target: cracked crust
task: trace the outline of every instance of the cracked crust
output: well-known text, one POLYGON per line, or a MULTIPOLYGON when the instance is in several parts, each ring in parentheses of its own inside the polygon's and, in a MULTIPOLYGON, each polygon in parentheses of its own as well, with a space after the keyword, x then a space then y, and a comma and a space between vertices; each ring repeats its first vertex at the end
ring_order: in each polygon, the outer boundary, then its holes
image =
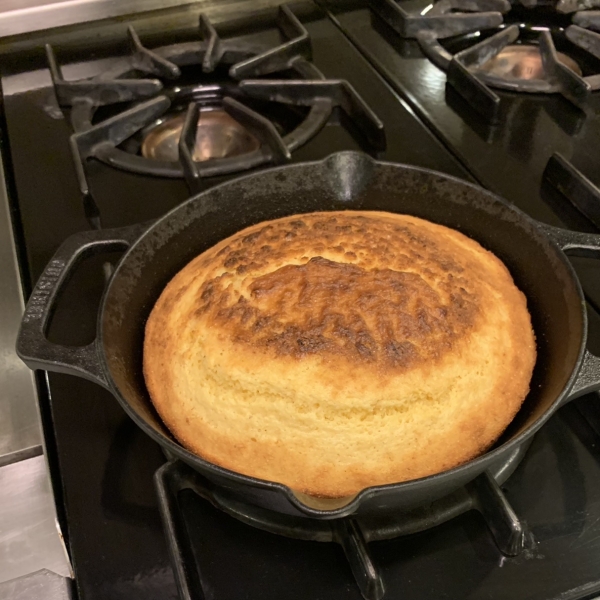
POLYGON ((352 495, 365 487, 423 477, 457 466, 486 450, 510 423, 526 396, 536 356, 535 341, 524 295, 517 289, 503 263, 472 240, 454 230, 410 216, 379 212, 343 211, 297 215, 253 226, 215 245, 188 264, 165 288, 148 320, 144 345, 144 374, 153 403, 169 429, 184 446, 212 462, 247 475, 280 482, 305 493, 328 498, 352 495))

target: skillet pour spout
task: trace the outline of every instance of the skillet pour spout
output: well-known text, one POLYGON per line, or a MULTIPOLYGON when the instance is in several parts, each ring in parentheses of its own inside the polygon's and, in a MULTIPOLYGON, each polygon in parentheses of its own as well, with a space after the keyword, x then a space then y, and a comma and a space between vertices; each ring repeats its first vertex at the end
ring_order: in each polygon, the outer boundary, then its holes
POLYGON ((17 342, 17 353, 30 368, 64 372, 89 379, 108 389, 138 426, 164 448, 238 500, 285 514, 323 519, 405 510, 439 499, 507 462, 517 449, 523 446, 560 406, 574 398, 600 388, 600 359, 586 350, 587 322, 583 292, 566 254, 600 255, 600 235, 572 232, 538 223, 499 197, 479 187, 441 173, 410 166, 377 161, 359 152, 340 152, 320 161, 274 168, 224 183, 186 201, 153 223, 112 230, 81 232, 67 239, 52 258, 28 300, 17 342), (409 214, 459 230, 493 252, 507 265, 517 286, 526 294, 536 336, 538 356, 529 394, 515 419, 493 448, 477 458, 448 471, 416 480, 364 489, 356 496, 323 505, 278 483, 256 479, 217 466, 187 451, 169 434, 152 407, 142 373, 142 347, 145 322, 154 303, 172 276, 200 253, 239 230, 259 222, 301 213, 347 209, 384 211, 409 214), (62 289, 80 261, 92 253, 126 250, 107 286, 98 314, 97 339, 80 349, 50 343, 45 334, 62 289))

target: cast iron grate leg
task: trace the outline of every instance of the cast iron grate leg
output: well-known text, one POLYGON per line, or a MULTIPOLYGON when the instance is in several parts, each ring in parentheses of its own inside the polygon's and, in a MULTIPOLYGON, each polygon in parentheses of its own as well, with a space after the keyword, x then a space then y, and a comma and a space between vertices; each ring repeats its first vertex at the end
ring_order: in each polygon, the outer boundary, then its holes
POLYGON ((162 83, 156 79, 123 79, 105 80, 97 78, 68 81, 64 80, 61 70, 56 60, 52 47, 47 43, 45 49, 50 72, 58 103, 60 107, 70 106, 79 101, 85 100, 95 106, 101 106, 121 102, 144 99, 153 96, 162 90, 162 83))
POLYGON ((139 70, 148 73, 169 79, 177 79, 181 74, 179 67, 170 61, 160 56, 154 52, 144 47, 141 42, 138 35, 131 24, 128 28, 128 35, 132 49, 132 65, 139 70))
POLYGON ((566 199, 595 225, 600 228, 600 189, 596 186, 559 153, 555 153, 549 160, 542 177, 562 194, 566 199))
POLYGON ((281 5, 278 10, 277 26, 288 41, 274 48, 240 62, 232 66, 229 71, 230 76, 237 80, 249 77, 264 75, 289 68, 291 62, 299 57, 311 60, 312 56, 312 49, 309 34, 302 24, 286 5, 281 5))
POLYGON ((510 7, 501 0, 496 1, 484 0, 480 3, 475 0, 471 2, 448 2, 444 8, 445 12, 440 15, 441 9, 436 9, 424 14, 407 12, 401 7, 401 3, 390 0, 369 0, 369 4, 373 10, 397 32, 404 38, 415 38, 424 31, 432 31, 440 39, 474 31, 487 29, 499 26, 502 22, 502 15, 500 11, 506 12, 510 7), (469 10, 469 12, 451 12, 455 7, 459 10, 469 10), (490 12, 489 7, 494 7, 490 12))
POLYGON ((186 467, 178 461, 171 461, 162 466, 156 473, 154 478, 163 526, 166 536, 170 556, 180 600, 204 600, 204 595, 201 590, 200 583, 194 575, 194 568, 189 565, 195 566, 195 560, 189 537, 185 527, 178 503, 178 495, 180 491, 190 487, 185 475, 186 467))
POLYGON ((497 482, 486 472, 474 480, 467 486, 473 500, 473 507, 482 514, 495 541, 500 551, 507 556, 516 556, 521 553, 524 548, 526 536, 526 529, 513 510, 497 482))
POLYGON ((359 525, 355 520, 349 518, 334 521, 332 525, 334 533, 334 538, 342 547, 348 561, 354 577, 363 597, 367 600, 381 600, 385 593, 385 588, 380 575, 372 562, 365 539, 359 525))
POLYGON ((550 31, 545 31, 540 34, 539 46, 544 69, 549 76, 558 82, 561 94, 570 101, 577 106, 583 106, 587 101, 591 91, 591 85, 583 78, 578 75, 568 67, 564 65, 559 61, 556 49, 550 31))
POLYGON ((209 73, 213 72, 222 57, 222 48, 220 39, 215 29, 210 22, 207 16, 201 13, 199 20, 200 30, 202 38, 207 42, 206 50, 202 62, 202 72, 209 73))
POLYGON ((480 66, 495 56, 505 47, 516 40, 519 35, 518 25, 511 26, 459 53, 453 57, 448 67, 447 78, 449 84, 474 108, 485 118, 493 122, 497 120, 499 115, 500 101, 499 96, 473 74, 469 69, 480 66))

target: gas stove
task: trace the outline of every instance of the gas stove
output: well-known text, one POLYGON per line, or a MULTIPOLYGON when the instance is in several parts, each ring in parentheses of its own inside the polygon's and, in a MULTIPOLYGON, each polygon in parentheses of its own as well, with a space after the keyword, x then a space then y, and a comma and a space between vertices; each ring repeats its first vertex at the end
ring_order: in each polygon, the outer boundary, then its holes
MULTIPOLYGON (((600 86, 594 11, 576 11, 576 5, 512 6, 505 0, 441 1, 429 7, 417 2, 323 0, 265 7, 240 18, 208 3, 161 16, 140 14, 128 21, 82 25, 51 33, 35 50, 14 50, 2 76, 4 161, 26 294, 61 242, 76 231, 116 227, 154 220, 196 193, 240 175, 291 162, 317 160, 339 150, 360 150, 380 159, 426 167, 482 184, 542 222, 596 232, 598 206, 600 122, 595 89, 600 86)), ((38 389, 48 457, 62 529, 74 570, 74 595, 85 600, 288 598, 399 598, 590 599, 600 595, 600 453, 600 401, 594 394, 562 408, 526 448, 521 448, 507 464, 440 502, 379 522, 287 520, 237 504, 185 466, 169 458, 131 422, 108 392, 89 382, 58 374, 39 374, 38 389)), ((96 310, 119 253, 86 258, 64 292, 47 334, 52 341, 77 346, 94 340, 96 310)), ((592 259, 573 258, 589 301, 591 350, 600 352, 600 272, 592 259)))

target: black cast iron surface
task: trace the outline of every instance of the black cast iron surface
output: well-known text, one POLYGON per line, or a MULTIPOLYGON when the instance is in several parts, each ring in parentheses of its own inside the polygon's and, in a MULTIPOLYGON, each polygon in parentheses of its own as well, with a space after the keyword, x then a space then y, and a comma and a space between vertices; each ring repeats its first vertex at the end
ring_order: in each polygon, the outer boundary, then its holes
MULTIPOLYGON (((505 487, 516 510, 522 511, 546 551, 547 560, 502 559, 476 513, 471 513, 438 529, 402 540, 373 544, 374 558, 383 569, 388 586, 408 598, 495 598, 505 572, 517 573, 513 599, 532 579, 554 584, 546 598, 583 599, 595 597, 600 550, 599 427, 594 430, 589 423, 600 423, 600 412, 596 397, 562 408, 535 440, 532 452, 505 487), (487 579, 497 583, 486 588, 487 579)), ((97 600, 176 599, 176 592, 152 483, 153 472, 165 461, 161 451, 126 416, 111 396, 95 384, 68 376, 50 374, 50 395, 45 395, 42 408, 62 518, 76 572, 80 598, 97 600)), ((190 516, 205 593, 213 598, 359 597, 340 547, 275 538, 247 527, 205 505, 190 516)), ((11 150, 7 176, 14 178, 13 205, 22 236, 23 270, 33 282, 60 242, 72 233, 87 228, 67 142, 70 131, 67 121, 51 118, 45 110, 50 95, 49 87, 4 98, 3 151, 11 150)), ((344 77, 351 81, 384 122, 388 139, 387 159, 412 163, 465 177, 466 171, 451 157, 378 80, 331 25, 319 17, 312 21, 302 18, 312 37, 315 63, 328 77, 344 77)), ((557 202, 552 210, 539 195, 538 159, 521 166, 518 160, 535 155, 525 133, 521 155, 513 135, 505 132, 492 161, 471 129, 443 107, 439 128, 446 122, 457 144, 474 145, 468 168, 481 180, 481 164, 487 166, 487 184, 536 218, 549 223, 590 231, 587 221, 557 202)), ((89 178, 108 226, 118 226, 157 217, 188 195, 184 183, 118 173, 103 165, 92 164, 89 178)), ((82 345, 94 337, 94 318, 104 283, 102 257, 95 257, 81 268, 63 298, 50 330, 55 341, 82 345)), ((357 143, 339 126, 331 125, 293 156, 293 160, 317 159, 335 150, 357 148, 357 143)), ((578 260, 578 272, 591 299, 600 299, 598 271, 593 261, 578 260)), ((600 352, 600 321, 594 311, 590 315, 592 349, 600 352)), ((573 141, 567 133, 546 139, 544 145, 571 148, 573 141)), ((433 92, 423 85, 423 97, 441 105, 438 79, 433 92)), ((581 153, 578 167, 593 179, 595 166, 581 153)), ((529 132, 532 125, 526 111, 522 123, 529 132)), ((163 43, 162 34, 153 33, 158 45, 163 43)), ((176 33, 169 31, 169 44, 176 40, 176 33)), ((273 38, 273 29, 258 35, 273 38)), ((2 66, 15 68, 14 59, 2 66)), ((42 50, 36 58, 44 65, 42 50)), ((192 508, 197 499, 187 501, 192 508)))

